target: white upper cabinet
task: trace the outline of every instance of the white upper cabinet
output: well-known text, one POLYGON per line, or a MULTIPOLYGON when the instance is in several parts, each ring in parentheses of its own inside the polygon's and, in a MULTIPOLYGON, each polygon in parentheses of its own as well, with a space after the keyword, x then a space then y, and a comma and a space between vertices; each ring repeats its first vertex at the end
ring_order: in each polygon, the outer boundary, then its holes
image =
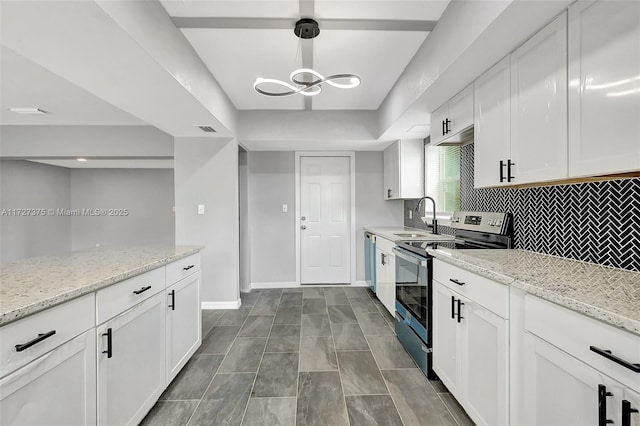
POLYGON ((579 1, 569 9, 569 131, 569 176, 575 177, 627 172, 640 169, 640 1, 579 1))
POLYGON ((566 11, 546 27, 531 38, 511 55, 511 155, 513 179, 512 183, 520 184, 564 179, 568 177, 567 166, 567 16, 566 11))
POLYGON ((384 200, 401 199, 410 199, 421 198, 424 194, 424 144, 422 140, 399 140, 394 143, 384 151, 384 200))
POLYGON ((509 175, 510 167, 508 163, 511 152, 510 127, 510 58, 506 57, 477 79, 474 84, 474 141, 475 145, 474 164, 474 182, 476 187, 502 186, 510 183, 509 175))
POLYGON ((431 143, 436 145, 444 141, 460 141, 460 132, 465 129, 473 125, 473 107, 473 84, 471 84, 431 114, 431 143))

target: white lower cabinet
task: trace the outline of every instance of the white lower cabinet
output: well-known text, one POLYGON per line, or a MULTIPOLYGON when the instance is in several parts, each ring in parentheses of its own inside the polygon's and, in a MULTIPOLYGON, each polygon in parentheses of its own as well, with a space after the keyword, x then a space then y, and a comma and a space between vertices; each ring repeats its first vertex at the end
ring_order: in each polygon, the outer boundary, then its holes
POLYGON ((164 292, 161 292, 101 325, 96 328, 98 343, 98 424, 103 425, 134 425, 139 423, 154 404, 165 388, 166 365, 165 360, 165 322, 166 298, 164 292))
POLYGON ((40 425, 45 426, 96 425, 96 378, 95 337, 94 330, 91 329, 56 348, 0 380, 0 425, 40 425))
POLYGON ((509 371, 508 356, 509 351, 508 338, 508 321, 477 303, 457 293, 438 281, 433 282, 434 299, 434 356, 433 360, 434 370, 448 389, 456 398, 476 424, 499 425, 508 424, 509 413, 508 376, 509 371))
POLYGON ((201 341, 201 323, 199 286, 200 280, 200 272, 190 276, 167 288, 166 319, 166 351, 167 373, 167 384, 172 381, 200 345, 201 341))

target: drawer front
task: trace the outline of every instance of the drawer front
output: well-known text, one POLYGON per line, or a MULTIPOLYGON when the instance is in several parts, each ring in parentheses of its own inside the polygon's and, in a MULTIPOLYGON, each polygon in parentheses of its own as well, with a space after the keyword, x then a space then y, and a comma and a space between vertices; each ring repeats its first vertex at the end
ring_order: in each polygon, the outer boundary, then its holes
POLYGON ((193 274, 201 269, 201 264, 200 253, 195 254, 171 263, 166 266, 166 280, 167 286, 171 285, 193 274))
POLYGON ((382 251, 388 254, 393 254, 392 248, 396 246, 396 244, 395 243, 379 236, 377 236, 376 241, 376 250, 382 251))
POLYGON ((509 318, 509 287, 455 266, 449 264, 438 259, 434 259, 433 264, 433 279, 460 294, 475 302, 505 319, 509 318))
POLYGON ((165 289, 165 267, 161 267, 118 283, 98 291, 96 296, 97 316, 97 324, 100 324, 165 289))
POLYGON ((602 372, 636 391, 640 391, 640 374, 633 371, 591 350, 591 346, 602 350, 611 351, 612 355, 632 364, 640 365, 640 336, 622 330, 593 319, 563 307, 528 294, 525 298, 525 329, 582 361, 588 365, 602 372))
POLYGON ((81 297, 11 323, 0 328, 0 377, 3 377, 91 328, 95 326, 95 297, 93 293, 81 297), (20 352, 15 345, 23 345, 20 352))

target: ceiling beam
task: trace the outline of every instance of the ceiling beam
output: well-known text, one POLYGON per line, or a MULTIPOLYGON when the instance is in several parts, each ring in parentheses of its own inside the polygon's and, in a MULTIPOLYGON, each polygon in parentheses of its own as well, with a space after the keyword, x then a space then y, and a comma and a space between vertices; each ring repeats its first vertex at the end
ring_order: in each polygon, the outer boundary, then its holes
MULTIPOLYGON (((218 17, 173 17, 172 20, 178 28, 203 29, 293 29, 297 19, 279 18, 240 18, 218 17)), ((320 30, 365 30, 388 31, 414 31, 431 32, 435 27, 438 21, 400 20, 353 19, 352 19, 322 19, 320 23, 320 30)), ((301 15, 307 17, 307 14, 303 14, 301 9, 301 15)))

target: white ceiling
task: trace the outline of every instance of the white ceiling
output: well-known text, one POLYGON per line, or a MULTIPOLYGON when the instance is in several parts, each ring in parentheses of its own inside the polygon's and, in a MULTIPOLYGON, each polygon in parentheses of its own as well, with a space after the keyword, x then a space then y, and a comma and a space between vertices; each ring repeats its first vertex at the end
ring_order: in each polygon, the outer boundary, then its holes
POLYGON ((25 58, 4 46, 0 46, 0 115, 0 124, 5 125, 145 125, 146 123, 97 97, 25 58), (25 115, 7 111, 12 107, 34 107, 42 109, 50 113, 42 115, 25 115))
POLYGON ((211 20, 212 24, 205 23, 182 29, 183 33, 207 66, 238 110, 274 109, 279 110, 377 110, 401 74, 429 33, 429 22, 437 21, 448 4, 448 0, 351 0, 345 1, 325 0, 243 1, 160 0, 170 16, 177 18, 238 18, 234 28, 221 28, 231 21, 211 20), (324 84, 323 92, 305 105, 305 97, 298 95, 282 98, 266 97, 258 94, 252 89, 256 77, 280 79, 287 82, 292 71, 303 66, 302 58, 306 56, 312 58, 312 67, 323 76, 346 73, 359 74, 363 83, 355 89, 339 89, 324 84), (311 41, 300 41, 293 33, 293 26, 299 17, 314 17, 319 21, 320 35, 311 41), (353 29, 323 29, 323 18, 328 25, 342 22, 343 26, 355 25, 353 29), (415 30, 416 21, 425 22, 424 30, 415 30), (395 30, 382 29, 391 23, 395 30), (345 24, 343 20, 353 20, 345 24))

